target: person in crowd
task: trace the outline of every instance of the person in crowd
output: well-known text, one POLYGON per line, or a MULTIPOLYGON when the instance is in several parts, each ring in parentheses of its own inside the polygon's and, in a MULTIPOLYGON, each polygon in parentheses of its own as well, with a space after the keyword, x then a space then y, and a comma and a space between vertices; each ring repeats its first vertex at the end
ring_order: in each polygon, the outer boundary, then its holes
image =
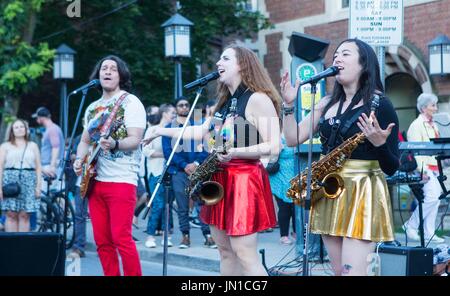
POLYGON ((217 103, 218 102, 214 99, 210 99, 206 102, 205 107, 205 118, 210 118, 214 115, 214 111, 216 107, 217 103))
MULTIPOLYGON (((153 192, 163 171, 165 160, 161 138, 159 138, 143 148, 143 154, 148 158, 148 174, 150 189, 153 192)), ((147 226, 147 231, 148 236, 145 243, 145 247, 152 248, 156 247, 156 241, 155 236, 159 221, 162 221, 162 228, 165 229, 165 215, 164 211, 165 193, 164 183, 162 183, 152 202, 150 216, 147 226)), ((152 130, 158 126, 163 127, 171 123, 176 117, 175 108, 170 104, 162 104, 159 108, 159 115, 160 121, 158 125, 152 125, 146 132, 146 134, 151 134, 152 130)), ((168 240, 168 246, 170 247, 173 245, 169 235, 168 240)), ((163 244, 164 240, 163 238, 160 243, 163 244)))
MULTIPOLYGON (((330 258, 335 275, 367 275, 368 255, 374 251, 377 242, 394 240, 392 213, 390 198, 384 174, 393 175, 399 166, 398 137, 398 118, 391 101, 383 95, 384 88, 380 79, 380 69, 375 52, 369 45, 358 39, 349 39, 340 43, 333 55, 333 65, 339 68, 332 94, 321 99, 314 107, 315 118, 312 123, 314 132, 320 131, 323 155, 330 153, 336 147, 355 134, 362 132, 366 138, 365 142, 358 145, 344 165, 337 173, 343 178, 345 188, 335 199, 327 198, 319 191, 313 192, 312 197, 314 201, 311 208, 310 223, 311 232, 321 234, 330 258), (371 101, 379 96, 379 107, 374 106, 371 101)), ((289 73, 282 76, 281 86, 283 101, 283 130, 288 146, 295 146, 306 141, 309 136, 309 128, 312 118, 310 113, 297 125, 294 114, 294 104, 299 84, 298 80, 293 88, 289 80, 289 73)))
MULTIPOLYGON (((80 194, 80 190, 81 176, 75 176, 71 177, 72 182, 66 182, 66 186, 69 186, 69 191, 71 191, 74 197, 75 203, 75 233, 74 244, 71 250, 67 256, 71 258, 81 258, 85 257, 86 237, 86 229, 88 214, 88 202, 86 198, 82 198, 80 194)), ((79 135, 73 140, 71 158, 72 168, 73 170, 73 163, 76 159, 76 155, 77 147, 81 139, 81 135, 79 135)))
POLYGON ((278 223, 280 230, 280 243, 284 245, 291 245, 296 240, 295 221, 295 208, 292 200, 285 195, 290 186, 289 182, 294 176, 294 162, 292 161, 295 157, 293 148, 287 147, 285 145, 284 136, 282 139, 283 147, 277 161, 279 166, 279 171, 269 174, 269 178, 272 192, 278 205, 278 223), (289 237, 289 224, 292 223, 292 237, 289 237))
MULTIPOLYGON (((250 276, 267 275, 257 252, 257 235, 259 231, 275 226, 276 220, 275 211, 267 172, 260 161, 260 157, 278 156, 280 149, 280 136, 279 107, 281 99, 269 77, 256 55, 248 48, 232 43, 222 53, 216 65, 220 74, 217 93, 218 101, 214 114, 219 113, 217 117, 209 118, 200 126, 191 126, 186 129, 182 138, 200 140, 210 132, 214 133, 212 146, 218 150, 219 169, 211 178, 223 186, 224 197, 216 204, 203 206, 200 214, 201 220, 210 225, 212 235, 220 254, 220 271, 222 275, 245 275, 250 276)), ((144 140, 144 144, 160 135, 175 137, 180 133, 180 129, 164 129, 158 128, 144 140)))
POLYGON ((64 148, 65 142, 62 130, 57 124, 52 121, 51 114, 49 110, 45 107, 39 107, 32 116, 40 126, 45 127, 45 131, 42 136, 41 143, 41 150, 40 150, 42 166, 42 172, 45 177, 42 183, 42 190, 46 191, 49 189, 61 190, 61 185, 60 181, 54 179, 58 178, 62 168, 62 162, 64 155, 64 148), (51 187, 49 188, 46 180, 47 178, 51 180, 51 187))
POLYGON ((15 182, 19 183, 20 189, 20 194, 16 197, 7 197, 3 195, 3 188, 0 186, 0 202, 2 212, 6 213, 5 232, 30 232, 30 214, 39 210, 41 191, 41 161, 39 148, 37 144, 29 140, 29 130, 28 123, 22 119, 16 119, 11 125, 8 131, 8 140, 0 146, 0 184, 4 185, 15 182))
POLYGON ((140 276, 142 272, 138 253, 132 237, 132 220, 136 202, 136 190, 141 153, 140 144, 146 125, 146 114, 144 106, 136 96, 127 92, 131 86, 131 75, 127 65, 122 59, 113 55, 101 59, 96 65, 89 79, 99 79, 102 91, 102 97, 89 105, 85 112, 84 123, 84 128, 74 164, 74 169, 78 176, 82 174, 82 160, 87 155, 92 144, 96 144, 101 146, 96 165, 96 176, 91 189, 88 193, 88 205, 94 234, 94 238, 104 274, 108 276, 121 276, 118 253, 120 254, 124 276, 140 276))
MULTIPOLYGON (((182 239, 178 248, 185 249, 189 248, 191 244, 190 237, 189 208, 189 198, 185 189, 188 185, 188 176, 192 174, 199 165, 206 159, 208 152, 204 150, 202 142, 194 141, 180 141, 180 148, 174 155, 168 169, 169 174, 171 174, 172 183, 172 187, 177 205, 178 211, 179 226, 182 233, 182 239)), ((190 104, 186 97, 182 96, 175 101, 175 110, 177 115, 175 119, 165 127, 167 128, 176 127, 182 127, 186 121, 190 108, 190 104)), ((214 248, 217 246, 211 236, 209 226, 201 222, 201 230, 205 238, 204 246, 214 248)), ((167 161, 172 152, 174 141, 169 137, 163 137, 162 139, 163 155, 167 161)), ((195 121, 192 117, 189 125, 195 125, 195 121)), ((152 133, 157 130, 153 129, 152 133)))
MULTIPOLYGON (((437 160, 432 156, 416 156, 417 167, 418 171, 423 169, 423 180, 427 182, 423 185, 423 213, 424 239, 428 241, 430 240, 437 243, 441 243, 445 240, 435 234, 435 223, 440 202, 439 197, 442 193, 442 189, 437 178, 439 173, 438 169, 437 160)), ((407 135, 408 141, 417 142, 429 142, 431 138, 439 138, 439 133, 437 125, 433 120, 433 115, 438 109, 437 105, 438 99, 436 95, 428 93, 421 93, 417 99, 417 108, 420 114, 411 124, 408 130, 407 135)), ((409 239, 417 241, 421 238, 418 233, 419 223, 419 209, 417 206, 411 217, 403 226, 409 239)))

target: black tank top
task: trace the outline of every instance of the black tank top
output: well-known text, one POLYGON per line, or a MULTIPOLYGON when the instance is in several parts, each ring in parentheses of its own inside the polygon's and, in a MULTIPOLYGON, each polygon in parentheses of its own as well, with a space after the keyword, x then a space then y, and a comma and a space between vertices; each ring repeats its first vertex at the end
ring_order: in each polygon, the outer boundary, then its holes
POLYGON ((249 89, 242 83, 236 90, 234 94, 229 96, 227 101, 221 108, 220 113, 225 114, 230 114, 230 108, 233 97, 237 99, 236 111, 234 118, 234 148, 243 147, 247 147, 251 146, 256 145, 262 142, 261 137, 255 126, 248 121, 245 116, 245 111, 249 100, 253 92, 249 89))

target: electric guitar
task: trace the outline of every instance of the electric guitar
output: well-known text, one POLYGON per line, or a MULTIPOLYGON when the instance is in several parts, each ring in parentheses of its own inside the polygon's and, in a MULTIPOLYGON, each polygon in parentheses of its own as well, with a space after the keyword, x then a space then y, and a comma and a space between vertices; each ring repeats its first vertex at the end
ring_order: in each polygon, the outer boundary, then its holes
POLYGON ((83 160, 82 171, 82 176, 80 186, 80 194, 81 198, 88 197, 93 185, 93 181, 97 174, 96 171, 96 166, 99 155, 101 150, 101 146, 99 142, 101 138, 108 138, 115 130, 117 125, 112 124, 115 126, 109 129, 108 133, 100 137, 99 141, 96 142, 92 148, 91 152, 86 155, 83 160))

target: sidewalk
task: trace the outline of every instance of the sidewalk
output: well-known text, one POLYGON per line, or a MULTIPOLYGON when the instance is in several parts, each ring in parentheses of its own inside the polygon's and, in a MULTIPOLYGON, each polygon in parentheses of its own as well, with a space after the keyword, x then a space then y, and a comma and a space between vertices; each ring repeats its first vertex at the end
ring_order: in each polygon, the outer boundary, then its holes
MULTIPOLYGON (((167 262, 168 265, 178 266, 207 271, 219 272, 220 270, 218 250, 207 248, 203 246, 204 238, 199 228, 191 228, 190 236, 191 238, 191 247, 187 249, 179 249, 178 246, 181 240, 181 233, 176 230, 172 236, 173 247, 168 247, 167 262)), ((279 229, 275 228, 273 232, 263 233, 258 233, 258 250, 264 249, 265 255, 265 261, 266 265, 269 269, 278 270, 280 275, 302 275, 302 260, 301 251, 303 246, 299 244, 287 245, 283 245, 279 243, 279 229)), ((133 235, 140 240, 136 243, 140 256, 140 260, 161 263, 163 262, 163 247, 161 243, 162 236, 157 236, 157 248, 146 248, 144 245, 147 234, 143 232, 146 224, 141 218, 139 221, 139 229, 133 229, 133 235)), ((309 262, 310 274, 315 276, 332 275, 331 265, 326 261, 323 265, 319 262, 309 262)), ((96 250, 93 238, 92 229, 90 222, 88 220, 87 239, 88 243, 87 250, 94 251, 96 250)), ((405 237, 404 233, 396 233, 396 238, 404 247, 405 243, 405 237)), ((420 242, 408 242, 408 246, 419 246, 420 242)), ((445 244, 450 245, 450 238, 447 233, 445 244)), ((178 223, 174 215, 175 230, 177 229, 178 223)), ((430 243, 429 248, 436 247, 436 244, 430 243)))

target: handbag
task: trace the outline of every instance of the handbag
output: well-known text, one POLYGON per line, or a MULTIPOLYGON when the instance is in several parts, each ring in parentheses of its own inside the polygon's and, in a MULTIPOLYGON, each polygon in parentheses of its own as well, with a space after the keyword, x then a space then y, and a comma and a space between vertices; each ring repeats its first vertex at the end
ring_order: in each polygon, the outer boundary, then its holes
POLYGON ((278 157, 277 160, 275 162, 271 162, 267 164, 266 169, 266 170, 270 176, 278 172, 280 168, 279 159, 278 157))
POLYGON ((19 174, 19 182, 14 182, 8 183, 2 186, 3 194, 3 198, 17 198, 21 192, 21 188, 19 183, 21 179, 23 162, 24 155, 26 151, 28 143, 27 143, 24 150, 23 155, 22 153, 21 164, 19 174))

